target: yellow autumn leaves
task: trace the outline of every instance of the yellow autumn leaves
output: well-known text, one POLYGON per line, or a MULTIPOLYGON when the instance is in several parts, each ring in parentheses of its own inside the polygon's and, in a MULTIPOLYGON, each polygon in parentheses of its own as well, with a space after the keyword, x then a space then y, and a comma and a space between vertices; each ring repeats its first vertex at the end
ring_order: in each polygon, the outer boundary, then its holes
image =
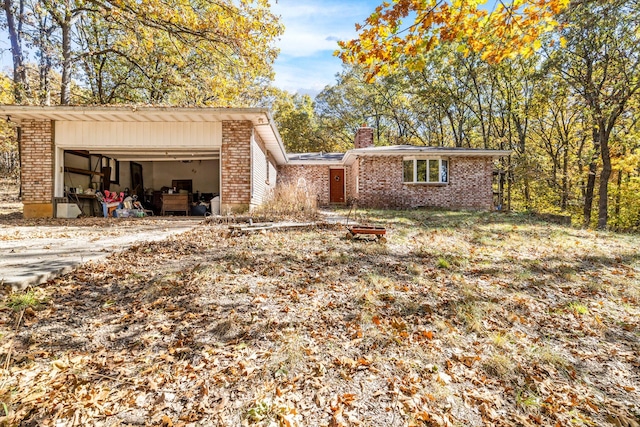
POLYGON ((421 55, 431 50, 441 42, 463 42, 462 53, 477 52, 488 62, 499 62, 506 58, 520 55, 529 56, 542 47, 541 36, 557 27, 554 17, 569 6, 569 0, 515 0, 496 3, 492 11, 485 0, 456 0, 449 2, 438 0, 397 0, 392 3, 384 3, 366 20, 364 25, 356 25, 359 35, 357 39, 339 42, 340 50, 336 53, 344 62, 363 65, 369 70, 369 77, 389 74, 400 65, 412 69, 422 69, 421 55))

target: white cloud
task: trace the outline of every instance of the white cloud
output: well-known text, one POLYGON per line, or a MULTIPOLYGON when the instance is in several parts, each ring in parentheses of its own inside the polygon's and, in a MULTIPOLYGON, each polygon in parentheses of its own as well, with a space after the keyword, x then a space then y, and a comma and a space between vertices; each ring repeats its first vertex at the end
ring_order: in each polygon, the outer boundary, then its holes
POLYGON ((310 93, 314 95, 318 93, 327 85, 335 83, 335 74, 341 71, 342 66, 340 60, 327 54, 301 60, 298 58, 281 58, 274 66, 276 74, 275 85, 290 92, 310 93))
POLYGON ((337 41, 351 39, 356 36, 355 23, 362 22, 382 0, 327 0, 323 1, 297 0, 279 0, 271 6, 274 13, 281 16, 286 31, 277 45, 282 50, 274 66, 276 72, 275 85, 283 89, 293 92, 316 94, 327 85, 335 83, 335 74, 341 71, 341 60, 331 54, 338 49, 337 41))
POLYGON ((328 36, 321 33, 301 32, 289 32, 284 35, 278 45, 282 55, 286 55, 301 58, 313 56, 323 51, 335 51, 338 47, 337 42, 333 40, 327 40, 328 36))
POLYGON ((281 0, 273 6, 273 12, 281 16, 285 27, 285 32, 278 44, 282 54, 297 57, 305 57, 312 56, 322 51, 333 51, 337 49, 337 40, 354 38, 355 34, 355 22, 361 22, 372 10, 370 0, 368 5, 362 1, 348 2, 350 3, 325 1, 321 3, 302 1, 281 0))

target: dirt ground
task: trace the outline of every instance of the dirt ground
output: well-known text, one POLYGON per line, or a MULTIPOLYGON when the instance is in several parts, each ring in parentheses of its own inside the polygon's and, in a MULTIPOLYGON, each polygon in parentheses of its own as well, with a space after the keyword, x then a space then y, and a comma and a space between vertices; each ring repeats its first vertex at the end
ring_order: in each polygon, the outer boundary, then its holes
POLYGON ((388 243, 348 240, 342 226, 230 236, 225 225, 204 225, 161 242, 141 244, 57 278, 27 292, 6 297, 0 306, 0 424, 33 426, 118 426, 122 425, 209 426, 638 426, 640 415, 640 236, 596 232, 540 222, 524 215, 419 210, 359 212, 362 221, 387 227, 388 243))

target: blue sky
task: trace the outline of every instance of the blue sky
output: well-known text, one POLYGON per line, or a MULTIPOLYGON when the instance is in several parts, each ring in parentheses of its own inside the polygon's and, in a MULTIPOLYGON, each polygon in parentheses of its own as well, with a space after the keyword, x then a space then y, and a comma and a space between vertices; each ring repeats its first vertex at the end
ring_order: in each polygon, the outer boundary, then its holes
POLYGON ((383 0, 326 0, 322 1, 298 0, 273 0, 272 9, 276 15, 280 15, 286 31, 277 45, 282 50, 274 66, 276 74, 275 85, 280 88, 292 92, 308 93, 313 96, 319 92, 327 85, 335 84, 335 76, 342 68, 342 61, 332 54, 337 48, 337 40, 353 39, 356 35, 355 23, 364 21, 383 0))

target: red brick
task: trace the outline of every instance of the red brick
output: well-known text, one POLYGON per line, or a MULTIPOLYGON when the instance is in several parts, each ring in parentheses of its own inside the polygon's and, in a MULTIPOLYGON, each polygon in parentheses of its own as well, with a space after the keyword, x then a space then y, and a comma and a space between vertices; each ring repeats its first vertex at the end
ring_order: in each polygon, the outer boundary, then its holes
MULTIPOLYGON (((377 208, 409 208, 421 206, 449 208, 482 209, 492 209, 492 185, 491 187, 493 167, 491 158, 477 157, 449 157, 449 184, 407 184, 403 182, 402 156, 379 155, 362 157, 354 162, 352 166, 345 168, 346 190, 347 199, 358 199, 358 206, 377 208)), ((292 182, 296 183, 303 177, 308 191, 315 194, 320 205, 327 205, 329 201, 329 169, 335 166, 323 165, 284 165, 279 168, 278 183, 292 182)))
POLYGON ((53 154, 54 150, 53 137, 53 128, 51 120, 27 120, 22 120, 21 135, 22 172, 23 192, 23 201, 25 205, 50 204, 53 199, 53 154))
POLYGON ((373 128, 364 125, 357 129, 354 141, 354 145, 356 149, 361 148, 365 148, 373 146, 373 128))
MULTIPOLYGON (((231 211, 248 210, 251 198, 251 139, 253 132, 253 124, 249 121, 222 121, 222 130, 221 169, 221 187, 222 211, 231 210, 231 211)), ((259 145, 263 141, 258 141, 259 145)))

